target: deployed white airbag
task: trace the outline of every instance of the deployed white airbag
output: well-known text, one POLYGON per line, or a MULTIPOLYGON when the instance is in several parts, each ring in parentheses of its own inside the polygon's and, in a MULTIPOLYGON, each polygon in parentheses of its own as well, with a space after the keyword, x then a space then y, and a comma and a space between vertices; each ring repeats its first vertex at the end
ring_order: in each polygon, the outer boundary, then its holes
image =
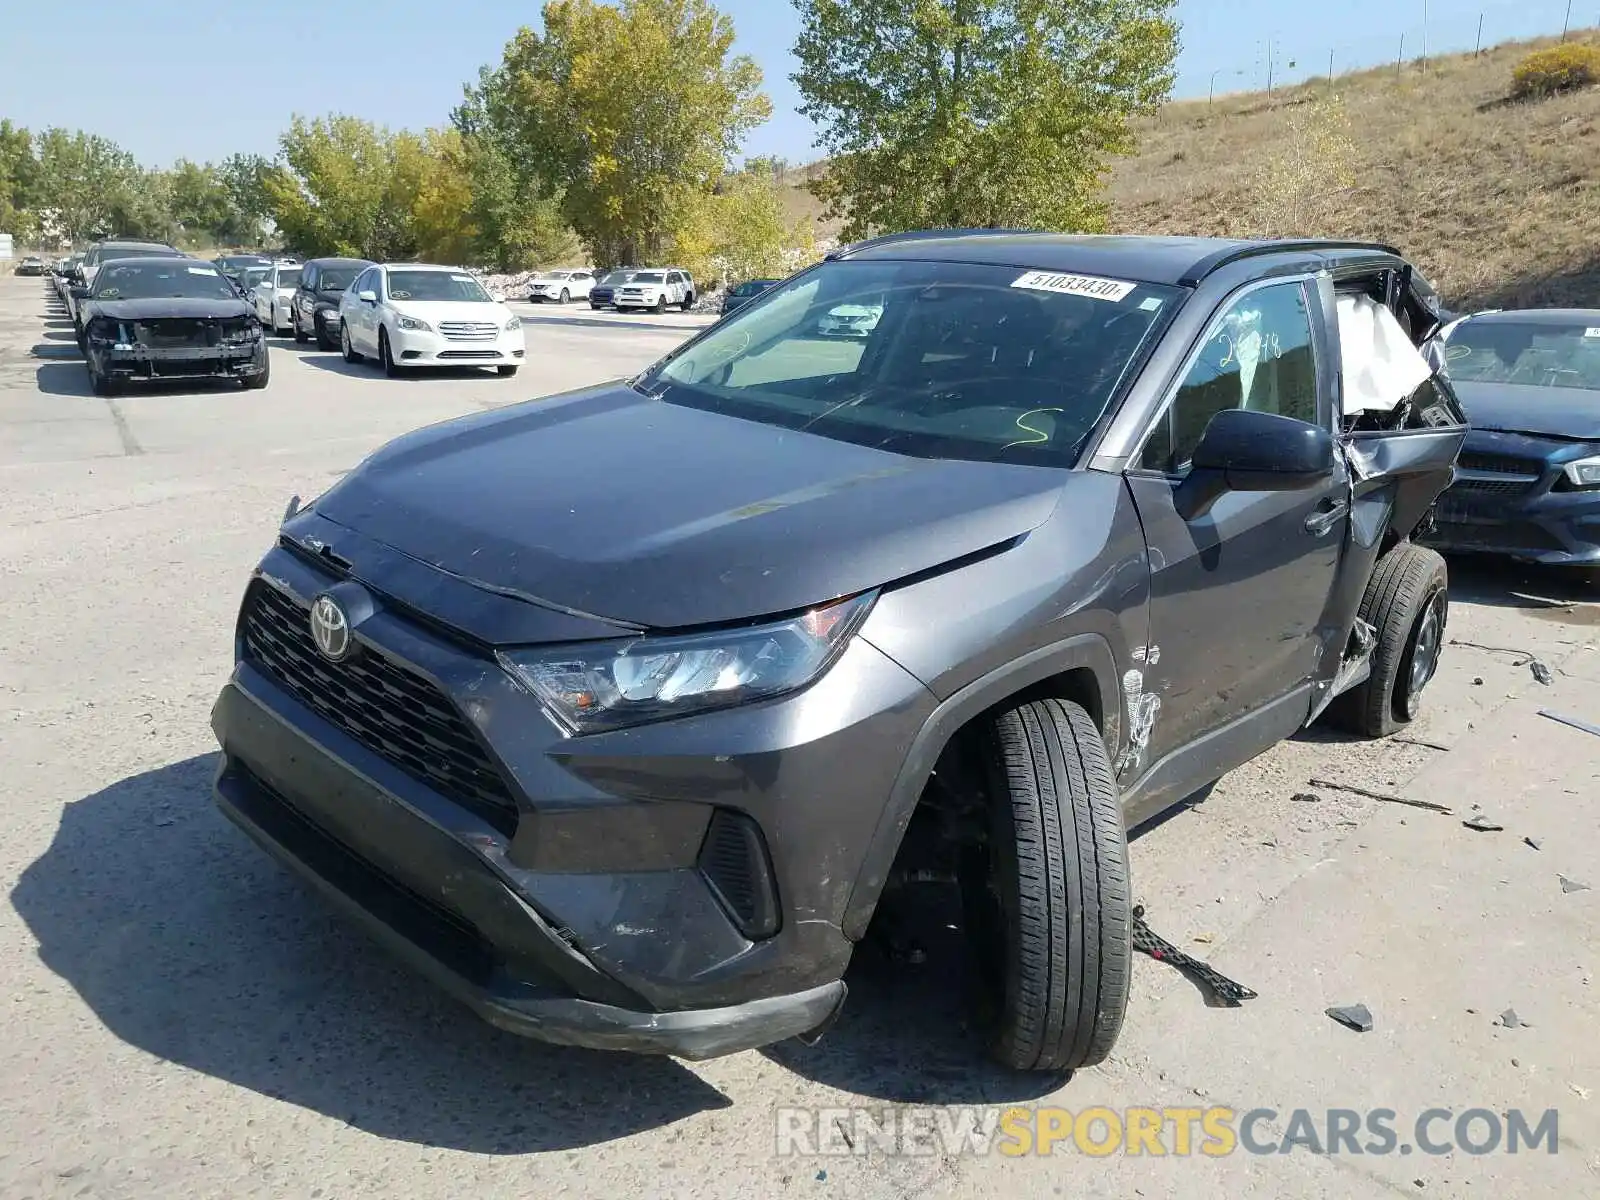
POLYGON ((1343 403, 1344 415, 1354 416, 1364 412, 1391 412, 1433 374, 1432 367, 1406 335, 1392 311, 1365 294, 1340 294, 1335 298, 1342 355, 1343 403))

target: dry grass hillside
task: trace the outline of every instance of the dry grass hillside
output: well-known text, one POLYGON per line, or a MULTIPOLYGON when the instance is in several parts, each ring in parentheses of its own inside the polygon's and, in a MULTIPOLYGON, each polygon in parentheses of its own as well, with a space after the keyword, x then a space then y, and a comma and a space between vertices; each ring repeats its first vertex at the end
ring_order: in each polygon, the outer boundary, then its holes
POLYGON ((1395 243, 1417 262, 1453 306, 1569 303, 1600 307, 1600 87, 1537 101, 1508 102, 1512 69, 1529 51, 1554 40, 1503 44, 1481 54, 1436 59, 1423 72, 1415 64, 1322 79, 1290 89, 1173 104, 1141 130, 1141 150, 1117 166, 1111 184, 1115 227, 1124 231, 1208 234, 1293 234, 1349 236, 1395 243), (1283 189, 1299 190, 1299 206, 1283 204, 1283 189))
MULTIPOLYGON (((1512 69, 1529 51, 1555 42, 1544 40, 1499 45, 1480 54, 1437 58, 1422 69, 1413 64, 1344 75, 1265 93, 1242 93, 1170 105, 1140 129, 1140 150, 1116 166, 1111 181, 1114 228, 1120 231, 1222 235, 1328 235, 1390 242, 1416 261, 1453 307, 1565 303, 1600 307, 1600 86, 1533 102, 1508 102, 1512 69)), ((789 179, 793 215, 819 213, 796 171, 789 179)), ((1594 43, 1594 30, 1572 35, 1594 43)))

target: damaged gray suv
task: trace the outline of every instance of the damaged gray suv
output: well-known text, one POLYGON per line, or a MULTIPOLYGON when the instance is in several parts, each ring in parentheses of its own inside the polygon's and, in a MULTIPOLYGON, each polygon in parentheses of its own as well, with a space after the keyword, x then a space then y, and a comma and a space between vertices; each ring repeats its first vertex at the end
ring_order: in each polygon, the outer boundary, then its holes
POLYGON ((387 945, 500 1027, 554 1042, 702 1058, 823 1031, 841 1010, 850 957, 895 881, 946 868, 960 883, 984 1017, 997 1059, 1014 1068, 1060 1070, 1104 1059, 1125 1018, 1133 927, 1126 831, 1324 716, 1376 738, 1412 721, 1439 656, 1449 606, 1444 562, 1410 540, 1448 481, 1466 429, 1458 403, 1423 351, 1440 322, 1433 290, 1392 248, 1332 242, 1251 242, 947 231, 882 238, 847 248, 768 291, 635 378, 423 428, 386 445, 286 523, 247 587, 237 626, 237 664, 214 709, 222 811, 387 945), (819 334, 840 307, 880 314, 862 338, 819 334))

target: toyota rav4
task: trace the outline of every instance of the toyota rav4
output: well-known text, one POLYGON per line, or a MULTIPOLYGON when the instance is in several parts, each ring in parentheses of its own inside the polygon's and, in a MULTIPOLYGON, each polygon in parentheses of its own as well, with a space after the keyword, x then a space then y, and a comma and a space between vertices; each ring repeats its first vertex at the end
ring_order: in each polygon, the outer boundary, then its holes
POLYGON ((1252 242, 943 231, 862 242, 783 282, 634 378, 416 430, 381 449, 303 510, 297 503, 244 591, 235 666, 212 717, 224 753, 215 787, 223 812, 392 948, 497 1025, 550 1041, 702 1058, 825 1030, 844 1004, 846 967, 888 888, 942 864, 960 884, 993 1053, 1015 1069, 1063 1069, 1099 1062, 1117 1039, 1127 1002, 1133 922, 1126 832, 1324 715, 1376 737, 1412 721, 1437 662, 1449 608, 1444 563, 1409 540, 1450 478, 1466 427, 1449 385, 1418 350, 1438 327, 1438 298, 1394 249, 1336 242, 1252 242), (878 310, 862 337, 826 337, 818 327, 843 305, 878 310))

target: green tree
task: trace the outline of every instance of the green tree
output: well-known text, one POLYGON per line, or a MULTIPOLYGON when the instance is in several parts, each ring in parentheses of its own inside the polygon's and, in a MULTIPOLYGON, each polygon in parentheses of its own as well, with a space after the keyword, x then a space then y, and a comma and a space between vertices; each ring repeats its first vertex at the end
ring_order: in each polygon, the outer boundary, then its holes
POLYGON ((802 112, 816 122, 832 158, 825 176, 812 185, 848 238, 917 228, 1032 226, 1066 230, 1101 230, 1108 219, 1103 184, 1112 157, 1132 150, 1131 117, 1151 111, 1170 91, 1179 37, 1171 0, 794 0, 804 25, 794 50, 801 66, 793 78, 803 96, 802 112))
POLYGON ((798 259, 812 253, 814 242, 809 221, 790 222, 779 187, 764 164, 758 164, 758 169, 741 171, 725 180, 716 199, 713 253, 726 281, 788 274, 798 259))
POLYGON ((265 184, 273 167, 263 156, 254 154, 234 154, 225 159, 217 169, 222 183, 228 193, 231 212, 228 228, 221 233, 225 241, 240 245, 259 245, 264 239, 264 225, 271 215, 271 207, 265 184))
POLYGON ((263 184, 272 216, 286 244, 308 255, 332 254, 388 258, 405 257, 410 223, 396 214, 396 199, 412 181, 397 174, 397 156, 407 152, 387 130, 352 116, 335 115, 308 121, 296 115, 280 140, 283 163, 266 174, 263 184))
POLYGON ((33 202, 40 223, 69 241, 80 242, 103 235, 141 233, 151 215, 148 203, 139 197, 140 185, 146 182, 133 157, 107 138, 53 127, 38 134, 35 142, 38 164, 33 202), (128 228, 122 223, 132 219, 139 228, 128 228))
POLYGON ((16 126, 8 119, 0 119, 0 232, 8 232, 23 240, 30 240, 37 232, 37 224, 33 211, 38 171, 38 164, 34 154, 33 138, 27 129, 16 126))
POLYGON ((678 226, 694 221, 747 131, 770 116, 770 101, 760 91, 761 71, 748 56, 732 56, 733 24, 707 0, 621 0, 616 6, 589 0, 549 0, 543 8, 543 33, 523 28, 507 46, 500 67, 485 74, 473 102, 481 107, 517 180, 541 180, 560 197, 564 214, 597 261, 605 264, 656 258, 673 239, 678 226))
POLYGON ((181 158, 167 174, 168 205, 171 218, 181 235, 190 240, 207 240, 213 243, 227 239, 234 217, 230 193, 218 170, 209 164, 202 166, 181 158))

